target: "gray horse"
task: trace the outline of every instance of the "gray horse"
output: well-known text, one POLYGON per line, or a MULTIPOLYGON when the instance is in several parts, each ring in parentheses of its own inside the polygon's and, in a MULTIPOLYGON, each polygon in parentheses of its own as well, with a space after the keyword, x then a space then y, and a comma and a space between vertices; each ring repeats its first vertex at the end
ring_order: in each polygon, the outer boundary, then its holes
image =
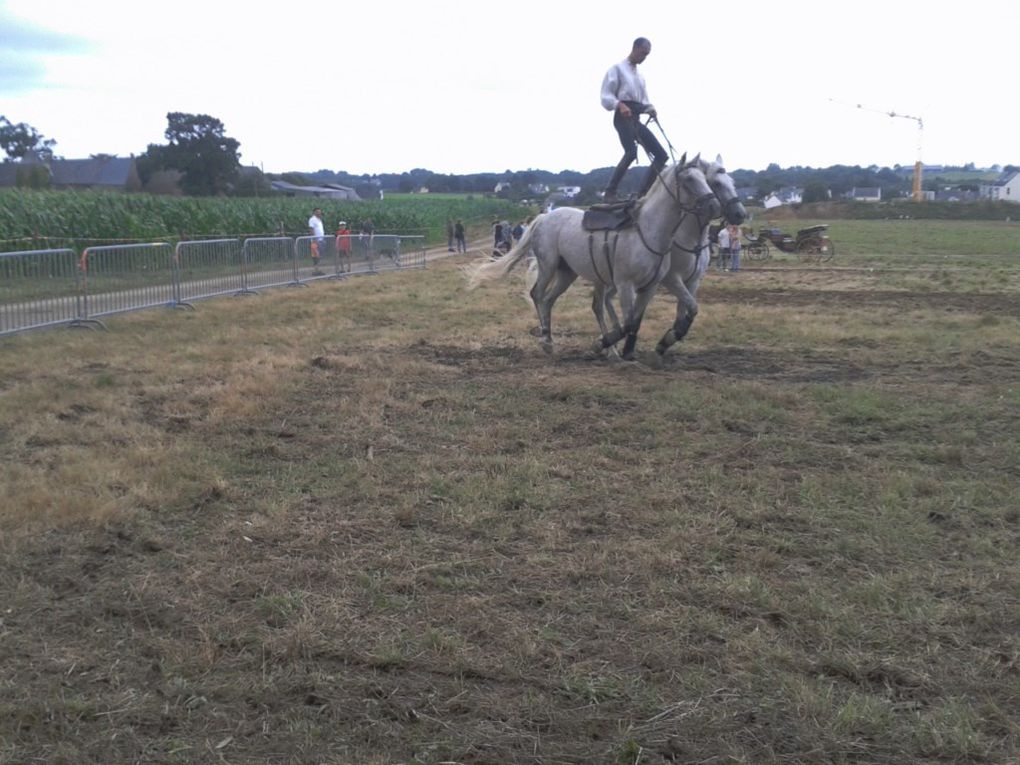
MULTIPOLYGON (((660 357, 674 344, 686 336, 698 312, 698 305, 695 295, 707 268, 710 254, 708 243, 708 221, 699 232, 678 230, 670 245, 670 266, 660 285, 677 298, 676 320, 659 341, 656 350, 660 357)), ((747 213, 736 192, 732 178, 725 171, 721 157, 717 156, 714 162, 699 159, 699 165, 719 203, 724 216, 729 223, 738 225, 746 219, 747 213)), ((593 298, 593 309, 604 337, 619 329, 619 322, 611 301, 615 290, 596 283, 593 298), (604 319, 607 311, 614 327, 609 330, 604 319)), ((599 350, 599 340, 593 350, 599 350)))
POLYGON ((600 348, 609 348, 626 338, 622 358, 633 359, 637 335, 646 306, 671 266, 670 248, 675 236, 681 236, 684 242, 699 237, 711 219, 719 215, 721 207, 708 183, 699 156, 688 163, 685 154, 679 162, 665 169, 651 190, 639 201, 634 214, 635 225, 618 231, 589 233, 582 226, 583 211, 575 208, 559 208, 536 219, 520 242, 505 256, 495 261, 477 264, 469 269, 469 288, 504 276, 531 252, 535 255, 538 273, 530 294, 539 318, 541 342, 546 351, 552 350, 551 311, 556 300, 579 276, 605 291, 610 288, 619 295, 624 322, 605 333, 599 342, 600 348))

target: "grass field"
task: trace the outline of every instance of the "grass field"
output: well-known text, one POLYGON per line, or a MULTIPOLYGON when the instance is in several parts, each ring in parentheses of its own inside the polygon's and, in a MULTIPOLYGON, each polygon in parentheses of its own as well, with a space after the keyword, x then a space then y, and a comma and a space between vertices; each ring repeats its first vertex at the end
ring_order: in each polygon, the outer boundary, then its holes
POLYGON ((585 287, 570 289, 554 312, 555 355, 545 356, 529 333, 536 321, 516 279, 465 293, 456 258, 416 271, 203 303, 195 313, 153 311, 114 318, 108 332, 35 332, 0 340, 0 667, 0 763, 818 763, 1015 763, 1020 755, 1020 470, 1020 236, 1008 225, 825 221, 840 249, 834 268, 801 268, 781 262, 738 274, 708 274, 693 332, 659 370, 647 362, 655 341, 672 320, 673 302, 658 296, 645 319, 637 364, 612 364, 587 358, 595 327, 585 287))

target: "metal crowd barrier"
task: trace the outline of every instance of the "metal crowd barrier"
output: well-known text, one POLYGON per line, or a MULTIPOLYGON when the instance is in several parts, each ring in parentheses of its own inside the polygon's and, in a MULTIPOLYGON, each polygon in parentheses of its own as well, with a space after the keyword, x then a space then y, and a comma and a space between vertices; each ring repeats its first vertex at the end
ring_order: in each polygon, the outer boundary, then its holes
POLYGON ((275 286, 299 284, 297 265, 292 237, 247 238, 243 244, 243 261, 244 291, 250 291, 275 286))
POLYGON ((0 253, 0 335, 55 325, 103 325, 97 317, 158 306, 189 307, 191 301, 227 294, 241 294, 278 285, 301 285, 313 280, 426 266, 424 236, 369 235, 352 234, 348 237, 264 237, 180 242, 174 247, 167 243, 157 243, 88 247, 79 258, 71 248, 0 253))
POLYGON ((236 238, 199 241, 187 241, 178 243, 174 251, 175 271, 175 301, 180 304, 186 304, 196 300, 230 294, 239 294, 249 291, 245 286, 243 264, 242 242, 236 238))
POLYGON ((84 249, 80 263, 81 268, 83 312, 80 318, 87 319, 150 307, 175 305, 173 248, 167 243, 151 243, 92 247, 84 249))
POLYGON ((415 236, 397 236, 395 244, 398 262, 398 268, 426 268, 426 250, 424 236, 417 235, 415 236))
POLYGON ((329 278, 342 278, 341 265, 337 241, 338 237, 330 236, 301 236, 294 239, 294 253, 296 273, 296 277, 299 281, 304 282, 329 278))
POLYGON ((77 323, 82 317, 81 287, 79 281, 79 257, 71 249, 54 249, 17 252, 0 253, 0 335, 36 328, 77 323))

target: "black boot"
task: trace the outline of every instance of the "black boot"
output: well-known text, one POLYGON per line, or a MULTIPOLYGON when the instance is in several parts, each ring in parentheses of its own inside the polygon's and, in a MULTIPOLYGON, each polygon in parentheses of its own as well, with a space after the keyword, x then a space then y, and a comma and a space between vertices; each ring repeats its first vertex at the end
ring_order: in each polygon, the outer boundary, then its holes
POLYGON ((637 196, 641 198, 648 192, 654 183, 665 163, 659 162, 653 162, 646 172, 637 196))
POLYGON ((604 192, 603 197, 604 201, 608 203, 616 201, 617 190, 632 161, 625 158, 618 163, 618 164, 609 183, 604 192))

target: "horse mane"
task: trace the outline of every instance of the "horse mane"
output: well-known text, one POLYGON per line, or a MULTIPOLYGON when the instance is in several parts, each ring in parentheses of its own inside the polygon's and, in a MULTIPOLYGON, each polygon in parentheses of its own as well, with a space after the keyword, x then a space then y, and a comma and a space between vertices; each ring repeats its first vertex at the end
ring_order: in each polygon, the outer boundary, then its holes
POLYGON ((641 206, 644 202, 660 184, 666 187, 666 181, 664 177, 667 173, 672 172, 675 174, 689 168, 694 167, 704 172, 704 162, 701 158, 700 152, 691 160, 687 161, 687 152, 684 152, 680 159, 673 163, 665 166, 661 169, 656 180, 649 191, 642 197, 637 200, 633 212, 635 218, 636 218, 641 206))

